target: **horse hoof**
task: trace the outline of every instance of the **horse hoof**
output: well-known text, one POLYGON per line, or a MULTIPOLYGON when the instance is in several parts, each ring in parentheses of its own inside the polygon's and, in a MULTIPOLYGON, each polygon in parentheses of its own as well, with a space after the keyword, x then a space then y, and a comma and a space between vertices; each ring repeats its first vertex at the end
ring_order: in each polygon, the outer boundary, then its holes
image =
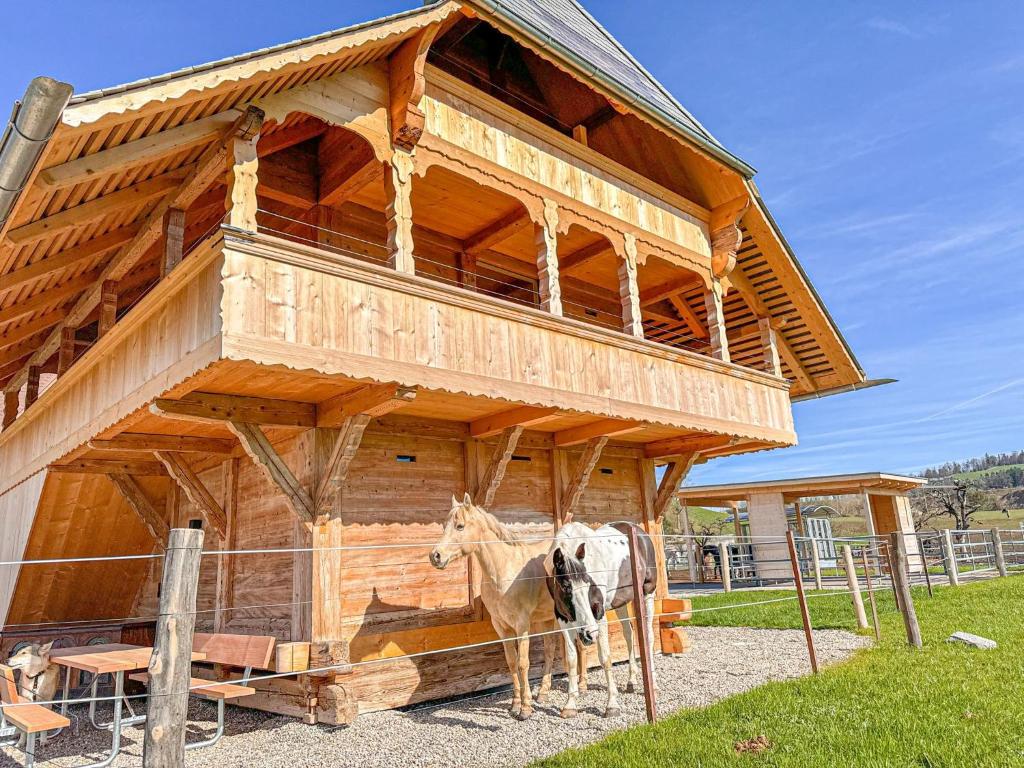
POLYGON ((617 707, 612 708, 607 708, 604 713, 604 718, 611 718, 618 717, 621 713, 621 709, 617 707))
POLYGON ((578 710, 574 708, 563 708, 560 713, 560 716, 564 719, 570 719, 576 717, 578 713, 578 710))
POLYGON ((522 709, 518 713, 514 713, 514 718, 520 721, 524 721, 530 718, 533 714, 533 710, 522 709))

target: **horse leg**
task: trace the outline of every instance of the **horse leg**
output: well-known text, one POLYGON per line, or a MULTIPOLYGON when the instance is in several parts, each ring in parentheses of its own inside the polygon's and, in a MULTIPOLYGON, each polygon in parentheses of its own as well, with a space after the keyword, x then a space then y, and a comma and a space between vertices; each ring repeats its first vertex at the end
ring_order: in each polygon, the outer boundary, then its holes
POLYGON ((522 705, 522 701, 518 671, 518 664, 515 644, 515 640, 512 639, 503 641, 502 646, 504 651, 512 682, 513 692, 513 700, 511 710, 511 714, 515 717, 519 717, 522 705))
POLYGON ((516 640, 517 645, 518 667, 520 680, 521 702, 521 708, 518 720, 528 719, 533 713, 533 705, 532 694, 529 680, 530 662, 530 643, 529 628, 527 627, 516 640))
POLYGON ((613 675, 607 618, 602 618, 599 627, 598 650, 600 662, 605 674, 608 694, 607 704, 604 717, 617 717, 621 711, 619 703, 617 687, 613 675))
POLYGON ((586 693, 588 689, 588 658, 587 660, 588 649, 577 636, 575 642, 576 654, 578 661, 577 675, 579 682, 579 689, 581 693, 586 693))
POLYGON ((636 655, 636 651, 634 647, 634 628, 626 606, 624 606, 616 610, 616 614, 620 621, 628 655, 628 674, 627 685, 625 689, 626 693, 633 693, 635 690, 634 677, 639 678, 639 671, 637 667, 636 655))
POLYGON ((568 718, 576 716, 578 712, 578 699, 579 693, 578 678, 578 661, 577 646, 575 640, 568 631, 562 630, 564 645, 565 665, 568 681, 568 697, 565 705, 561 711, 561 717, 568 718))
POLYGON ((552 685, 552 671, 556 649, 557 637, 549 631, 542 636, 544 658, 543 663, 542 677, 536 700, 538 704, 545 704, 552 685))

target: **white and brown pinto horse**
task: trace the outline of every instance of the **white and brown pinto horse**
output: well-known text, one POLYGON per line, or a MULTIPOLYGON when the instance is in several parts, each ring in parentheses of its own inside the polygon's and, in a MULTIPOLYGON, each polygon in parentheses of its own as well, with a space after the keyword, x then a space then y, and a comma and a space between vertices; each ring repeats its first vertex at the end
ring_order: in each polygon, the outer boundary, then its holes
POLYGON ((442 538, 430 553, 430 563, 441 570, 460 557, 471 557, 481 573, 481 597, 503 646, 513 685, 512 716, 524 720, 533 714, 533 702, 529 680, 530 657, 530 634, 543 632, 544 655, 543 674, 536 702, 542 705, 551 686, 551 675, 558 628, 554 620, 552 602, 545 585, 544 561, 550 545, 547 540, 533 542, 521 540, 491 514, 474 504, 467 493, 461 503, 453 495, 451 510, 445 524, 442 538))
POLYGON ((607 680, 608 697, 605 716, 612 717, 620 713, 617 688, 612 673, 607 612, 614 611, 619 618, 628 651, 629 675, 626 692, 634 690, 634 676, 639 677, 633 638, 633 626, 628 617, 628 607, 635 596, 628 540, 629 527, 637 527, 642 592, 646 603, 648 653, 653 659, 653 634, 654 594, 657 576, 654 545, 649 535, 630 522, 616 522, 593 529, 581 523, 569 523, 560 528, 545 561, 548 589, 552 597, 556 619, 563 632, 567 671, 569 676, 569 697, 562 713, 565 718, 576 714, 579 689, 577 669, 577 653, 574 641, 577 637, 586 647, 597 641, 599 658, 607 680))

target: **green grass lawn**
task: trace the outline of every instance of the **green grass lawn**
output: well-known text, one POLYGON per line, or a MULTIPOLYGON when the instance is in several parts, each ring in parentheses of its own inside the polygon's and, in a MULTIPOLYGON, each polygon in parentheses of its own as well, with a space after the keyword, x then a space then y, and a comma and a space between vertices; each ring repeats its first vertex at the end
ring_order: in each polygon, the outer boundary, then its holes
MULTIPOLYGON (((824 669, 819 676, 769 684, 703 709, 682 712, 651 725, 620 732, 589 748, 572 750, 537 764, 546 768, 588 768, 630 766, 778 766, 808 768, 827 766, 911 766, 928 768, 1024 766, 1024 611, 1024 579, 1009 577, 952 588, 941 586, 930 600, 923 588, 913 591, 926 648, 918 652, 906 646, 901 617, 894 611, 891 594, 879 592, 883 644, 856 654, 850 661, 824 669), (969 631, 997 640, 998 650, 980 651, 944 642, 956 629, 969 631), (769 746, 759 753, 737 751, 737 745, 762 737, 769 746)), ((692 625, 724 623, 763 627, 800 627, 800 620, 795 601, 757 607, 694 614, 692 625)), ((853 619, 848 596, 812 597, 809 607, 816 627, 852 627, 853 619)), ((771 592, 736 593, 694 599, 694 608, 785 596, 771 592)))

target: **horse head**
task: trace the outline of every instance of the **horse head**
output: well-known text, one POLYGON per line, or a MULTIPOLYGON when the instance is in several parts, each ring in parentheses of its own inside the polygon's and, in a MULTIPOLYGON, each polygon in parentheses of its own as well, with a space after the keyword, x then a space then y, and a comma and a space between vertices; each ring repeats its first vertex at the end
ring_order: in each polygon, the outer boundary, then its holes
POLYGON ((581 542, 574 552, 567 552, 560 543, 553 549, 550 560, 550 573, 547 579, 547 585, 553 601, 557 621, 563 630, 575 631, 584 645, 592 645, 598 637, 599 623, 604 615, 604 596, 588 572, 585 562, 586 544, 581 542))
POLYGON ((431 551, 429 559, 434 568, 442 570, 454 560, 472 553, 474 545, 482 539, 478 523, 478 509, 473 503, 470 496, 467 492, 460 502, 453 494, 451 510, 446 520, 441 538, 431 551))

